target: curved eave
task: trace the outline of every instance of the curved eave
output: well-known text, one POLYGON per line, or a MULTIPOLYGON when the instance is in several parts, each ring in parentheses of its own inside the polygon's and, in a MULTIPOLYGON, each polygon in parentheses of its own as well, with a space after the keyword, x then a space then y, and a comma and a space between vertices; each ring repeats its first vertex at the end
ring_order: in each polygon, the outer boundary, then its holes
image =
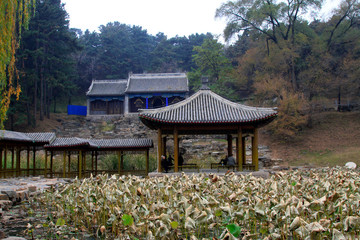
POLYGON ((85 144, 83 143, 79 144, 75 144, 71 145, 72 144, 66 145, 45 145, 44 148, 60 149, 69 148, 75 148, 86 147, 86 148, 90 147, 90 145, 86 143, 85 144))
POLYGON ((171 121, 153 118, 153 117, 140 114, 139 117, 142 122, 147 126, 152 129, 158 129, 160 126, 165 125, 169 126, 170 125, 186 125, 190 126, 199 125, 203 126, 206 125, 210 126, 213 125, 253 125, 262 126, 267 124, 274 120, 277 116, 277 112, 260 118, 250 119, 239 120, 229 121, 203 120, 205 121, 171 121))

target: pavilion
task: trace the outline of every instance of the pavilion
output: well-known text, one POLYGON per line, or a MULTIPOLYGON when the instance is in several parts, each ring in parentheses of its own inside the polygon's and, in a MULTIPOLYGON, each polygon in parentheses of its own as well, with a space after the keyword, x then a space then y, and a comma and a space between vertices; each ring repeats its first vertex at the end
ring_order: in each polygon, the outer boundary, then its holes
POLYGON ((166 140, 168 135, 173 135, 174 143, 174 172, 178 172, 179 167, 178 163, 179 153, 179 136, 184 135, 217 135, 222 134, 226 135, 228 146, 228 156, 232 156, 232 146, 233 138, 236 138, 236 148, 237 170, 242 171, 246 169, 258 171, 259 167, 258 162, 258 129, 274 120, 277 115, 277 111, 273 108, 268 108, 252 107, 232 102, 214 93, 207 86, 203 84, 202 88, 192 96, 184 100, 173 105, 156 109, 140 110, 139 117, 143 123, 151 129, 158 131, 158 172, 162 172, 161 165, 161 155, 166 155, 166 140), (246 164, 245 145, 245 137, 251 137, 252 153, 252 164, 246 164))

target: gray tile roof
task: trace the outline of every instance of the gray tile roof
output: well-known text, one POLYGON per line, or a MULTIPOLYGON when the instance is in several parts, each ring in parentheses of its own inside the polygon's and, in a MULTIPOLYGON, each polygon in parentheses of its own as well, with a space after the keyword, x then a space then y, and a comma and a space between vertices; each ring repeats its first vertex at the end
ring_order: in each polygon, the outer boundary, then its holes
POLYGON ((19 132, 4 130, 0 130, 0 140, 3 141, 14 141, 29 142, 33 142, 33 138, 32 140, 30 137, 23 133, 19 132))
POLYGON ((45 145, 45 148, 56 148, 79 147, 87 147, 91 148, 100 149, 107 148, 105 149, 116 148, 149 148, 153 147, 153 141, 150 139, 94 139, 72 138, 56 138, 51 144, 45 145))
POLYGON ((129 81, 128 86, 126 90, 127 93, 152 92, 188 92, 189 90, 188 85, 188 81, 187 77, 185 73, 155 73, 151 74, 129 74, 129 81))
POLYGON ((38 132, 36 133, 24 133, 24 134, 32 139, 36 142, 43 143, 50 143, 55 140, 56 136, 55 133, 51 132, 38 132))
POLYGON ((244 105, 235 103, 225 99, 209 90, 201 90, 190 97, 180 102, 173 105, 161 108, 148 110, 140 110, 139 118, 154 122, 169 123, 203 124, 222 123, 243 123, 260 121, 277 117, 277 112, 271 108, 265 108, 251 107, 244 105))
POLYGON ((117 96, 124 95, 127 84, 127 80, 121 79, 123 80, 93 80, 93 81, 87 93, 87 96, 117 96))

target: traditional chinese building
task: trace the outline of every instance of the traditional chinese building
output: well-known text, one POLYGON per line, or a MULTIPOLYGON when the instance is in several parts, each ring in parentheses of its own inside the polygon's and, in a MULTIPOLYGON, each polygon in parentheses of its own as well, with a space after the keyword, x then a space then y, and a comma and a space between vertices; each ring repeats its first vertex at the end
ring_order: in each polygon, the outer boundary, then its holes
POLYGON ((138 112, 138 109, 152 109, 171 105, 185 99, 188 95, 189 90, 187 77, 185 73, 162 73, 140 74, 134 74, 130 73, 128 79, 116 80, 94 80, 91 85, 87 93, 88 103, 88 115, 117 115, 121 114, 134 113, 138 112))
POLYGON ((166 155, 166 141, 168 137, 172 136, 174 140, 174 171, 177 172, 179 167, 178 163, 179 155, 179 144, 181 136, 188 135, 217 135, 224 134, 228 142, 228 156, 233 156, 232 146, 233 139, 236 139, 236 153, 237 167, 238 171, 247 170, 253 170, 257 171, 259 169, 258 160, 258 129, 274 120, 277 115, 277 111, 272 108, 268 108, 252 107, 232 102, 212 92, 205 84, 198 92, 181 102, 170 106, 157 109, 145 110, 141 110, 139 117, 143 123, 151 129, 158 131, 158 172, 162 172, 161 163, 161 155, 166 155), (245 147, 245 142, 246 138, 251 138, 252 159, 251 164, 246 164, 245 147))

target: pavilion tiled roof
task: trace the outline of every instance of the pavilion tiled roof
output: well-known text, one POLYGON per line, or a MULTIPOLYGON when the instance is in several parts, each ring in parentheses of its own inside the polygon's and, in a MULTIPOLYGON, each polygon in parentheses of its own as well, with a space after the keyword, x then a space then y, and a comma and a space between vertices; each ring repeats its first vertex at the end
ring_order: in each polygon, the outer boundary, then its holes
POLYGON ((87 93, 87 96, 117 96, 124 95, 126 87, 127 87, 127 79, 122 79, 118 80, 93 80, 93 81, 87 93))
POLYGON ((149 148, 153 147, 153 141, 150 139, 94 139, 72 138, 56 138, 51 144, 45 145, 45 148, 56 148, 79 147, 86 147, 99 149, 104 148, 108 148, 106 149, 113 148, 149 148))
POLYGON ((11 141, 28 142, 33 142, 33 139, 32 139, 28 136, 25 134, 21 132, 18 132, 6 130, 0 130, 0 140, 3 141, 11 141))
POLYGON ((23 133, 27 136, 30 137, 33 141, 41 143, 50 143, 55 140, 56 136, 55 133, 51 132, 38 132, 36 133, 23 133))
POLYGON ((48 132, 30 133, 26 133, 13 131, 5 130, 0 130, 0 140, 3 141, 14 141, 21 142, 38 143, 42 143, 46 144, 51 142, 56 138, 55 133, 48 132))
POLYGON ((144 92, 148 93, 155 92, 188 92, 189 90, 188 85, 188 81, 187 77, 185 73, 153 73, 149 74, 129 74, 129 81, 128 86, 126 90, 127 93, 135 93, 144 92))
POLYGON ((156 109, 146 110, 142 109, 139 114, 139 118, 153 122, 176 124, 211 124, 224 123, 228 124, 237 123, 250 123, 275 118, 278 112, 272 108, 268 108, 252 107, 232 102, 220 96, 209 90, 200 90, 190 97, 178 103, 165 107, 156 109))

